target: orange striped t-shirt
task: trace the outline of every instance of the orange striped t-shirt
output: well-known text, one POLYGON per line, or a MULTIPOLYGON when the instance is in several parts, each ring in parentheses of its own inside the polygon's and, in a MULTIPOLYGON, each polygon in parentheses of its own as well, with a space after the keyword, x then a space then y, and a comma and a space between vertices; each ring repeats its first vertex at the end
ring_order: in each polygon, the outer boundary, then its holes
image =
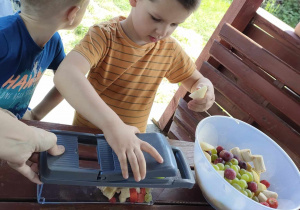
MULTIPOLYGON (((163 78, 165 77, 172 83, 177 83, 182 81, 190 76, 196 68, 193 62, 180 46, 177 41, 170 37, 155 43, 151 43, 141 46, 135 43, 127 37, 122 28, 120 22, 125 17, 118 17, 109 21, 98 24, 91 27, 85 36, 73 50, 80 53, 89 61, 91 68, 88 75, 88 79, 95 89, 98 94, 106 103, 110 108, 114 110, 123 121, 125 123, 139 128, 141 132, 145 132, 149 115, 157 89, 163 78)), ((85 119, 78 113, 76 113, 73 124, 83 126, 96 127, 85 119)))

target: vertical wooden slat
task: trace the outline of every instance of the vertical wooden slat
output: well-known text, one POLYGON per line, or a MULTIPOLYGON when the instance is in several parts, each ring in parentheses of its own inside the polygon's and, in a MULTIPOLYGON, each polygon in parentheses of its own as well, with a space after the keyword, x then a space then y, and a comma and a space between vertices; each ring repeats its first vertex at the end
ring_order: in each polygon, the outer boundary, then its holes
MULTIPOLYGON (((224 23, 228 23, 237 29, 241 31, 245 29, 256 13, 257 10, 260 6, 263 0, 234 0, 227 11, 215 30, 208 42, 202 51, 196 62, 197 68, 199 70, 203 62, 209 60, 210 56, 208 52, 214 40, 221 40, 218 36, 220 30, 224 23)), ((172 120, 173 115, 177 106, 179 99, 184 97, 188 92, 181 86, 176 93, 163 114, 159 120, 159 126, 162 131, 167 132, 172 120)))

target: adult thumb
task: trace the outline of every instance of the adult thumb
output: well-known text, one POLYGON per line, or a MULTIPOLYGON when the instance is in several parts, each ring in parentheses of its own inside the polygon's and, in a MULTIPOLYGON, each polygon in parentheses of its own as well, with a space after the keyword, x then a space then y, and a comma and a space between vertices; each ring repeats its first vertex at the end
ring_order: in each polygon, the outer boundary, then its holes
POLYGON ((64 146, 60 145, 57 145, 57 139, 56 135, 52 133, 42 129, 34 127, 32 127, 35 133, 35 152, 40 152, 49 150, 48 151, 48 153, 55 156, 59 155, 63 154, 65 150, 64 146))

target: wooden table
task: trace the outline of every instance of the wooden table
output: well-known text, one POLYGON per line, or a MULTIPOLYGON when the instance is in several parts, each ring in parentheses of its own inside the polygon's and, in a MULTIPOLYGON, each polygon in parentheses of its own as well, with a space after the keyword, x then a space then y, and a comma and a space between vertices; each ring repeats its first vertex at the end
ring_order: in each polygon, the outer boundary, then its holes
MULTIPOLYGON (((156 199, 154 205, 144 205, 102 204, 59 204, 61 205, 53 204, 38 204, 36 200, 36 184, 32 183, 7 165, 5 161, 0 160, 0 209, 7 209, 11 210, 20 209, 24 210, 31 209, 77 209, 153 209, 181 209, 185 208, 194 209, 213 209, 205 200, 197 184, 191 189, 160 189, 159 194, 156 199)), ((35 121, 24 121, 26 124, 48 130, 52 129, 91 133, 99 133, 99 130, 95 129, 67 125, 57 124, 35 121)), ((194 143, 175 140, 169 140, 170 144, 181 148, 187 159, 192 169, 194 164, 193 161, 194 143)))

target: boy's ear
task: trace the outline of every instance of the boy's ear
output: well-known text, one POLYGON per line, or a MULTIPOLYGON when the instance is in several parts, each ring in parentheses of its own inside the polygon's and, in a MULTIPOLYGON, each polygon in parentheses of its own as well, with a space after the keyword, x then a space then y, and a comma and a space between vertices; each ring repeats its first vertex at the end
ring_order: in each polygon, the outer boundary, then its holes
POLYGON ((136 7, 137 1, 139 0, 129 0, 130 4, 132 7, 136 7))
POLYGON ((77 13, 80 9, 80 7, 78 6, 75 6, 71 7, 68 11, 67 18, 69 22, 69 25, 72 25, 76 17, 77 13))

